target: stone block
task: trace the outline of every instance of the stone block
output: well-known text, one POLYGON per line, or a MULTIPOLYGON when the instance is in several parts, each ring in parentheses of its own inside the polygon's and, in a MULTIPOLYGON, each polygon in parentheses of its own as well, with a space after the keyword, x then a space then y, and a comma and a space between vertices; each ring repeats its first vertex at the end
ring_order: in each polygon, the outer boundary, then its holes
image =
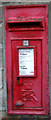
POLYGON ((0 47, 0 66, 2 66, 2 51, 0 47))
MULTIPOLYGON (((30 2, 35 2, 35 0, 14 0, 16 1, 12 0, 7 0, 7 2, 27 2, 25 3, 30 2)), ((42 2, 50 2, 50 0, 36 0, 36 2, 39 2, 37 3, 42 2)), ((6 2, 6 0, 1 0, 2 2, 6 2)))
POLYGON ((2 70, 0 66, 0 90, 2 87, 2 70))
POLYGON ((49 86, 49 95, 51 99, 51 86, 49 86))
MULTIPOLYGON (((51 39, 49 37, 48 46, 48 50, 50 56, 51 48, 51 39)), ((51 32, 51 31, 50 30, 50 32, 51 32)), ((51 35, 50 36, 51 38, 51 35)))
POLYGON ((0 89, 0 110, 2 110, 2 89, 0 89))
POLYGON ((49 70, 49 76, 51 76, 51 67, 49 70))
POLYGON ((0 5, 0 24, 2 21, 2 5, 0 5))
POLYGON ((49 77, 49 88, 51 85, 51 74, 49 77))
POLYGON ((0 45, 3 41, 2 40, 2 33, 3 35, 2 28, 2 24, 0 24, 0 45))
MULTIPOLYGON (((48 57, 48 66, 50 70, 51 68, 51 53, 48 57)), ((50 73, 49 72, 49 74, 50 74, 50 73)))
POLYGON ((0 120, 2 120, 2 110, 0 110, 0 120))

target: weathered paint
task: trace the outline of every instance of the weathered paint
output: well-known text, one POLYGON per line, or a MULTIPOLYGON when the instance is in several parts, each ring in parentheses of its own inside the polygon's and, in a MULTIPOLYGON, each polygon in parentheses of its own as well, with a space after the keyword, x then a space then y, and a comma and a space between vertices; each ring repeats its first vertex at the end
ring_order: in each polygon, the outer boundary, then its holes
POLYGON ((29 5, 30 6, 26 5, 22 6, 9 6, 5 7, 5 37, 6 55, 6 61, 7 79, 7 86, 8 92, 7 96, 8 96, 7 102, 8 114, 35 114, 40 115, 38 114, 44 115, 48 115, 49 110, 48 103, 48 98, 49 100, 48 93, 48 88, 47 90, 48 84, 48 49, 48 44, 47 46, 48 38, 48 5, 29 5), (30 49, 36 47, 34 57, 35 65, 34 70, 35 68, 35 75, 33 76, 19 76, 19 59, 18 61, 19 56, 19 52, 18 52, 20 48, 25 48, 23 45, 23 40, 29 40, 29 46, 26 47, 30 49), (18 85, 17 78, 18 76, 20 79, 19 83, 18 85))

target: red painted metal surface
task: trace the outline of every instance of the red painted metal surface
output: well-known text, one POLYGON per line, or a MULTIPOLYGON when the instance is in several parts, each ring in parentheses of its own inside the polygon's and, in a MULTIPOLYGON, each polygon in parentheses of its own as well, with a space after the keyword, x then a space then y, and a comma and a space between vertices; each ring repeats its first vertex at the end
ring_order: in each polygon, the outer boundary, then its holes
POLYGON ((48 5, 26 5, 22 6, 9 6, 5 7, 5 38, 6 56, 6 66, 7 84, 7 108, 8 114, 25 114, 48 115, 49 109, 48 102, 49 104, 48 89, 48 5), (34 75, 19 75, 19 49, 33 49, 34 53, 34 75), (23 46, 23 40, 27 41, 28 39, 28 46, 23 46))

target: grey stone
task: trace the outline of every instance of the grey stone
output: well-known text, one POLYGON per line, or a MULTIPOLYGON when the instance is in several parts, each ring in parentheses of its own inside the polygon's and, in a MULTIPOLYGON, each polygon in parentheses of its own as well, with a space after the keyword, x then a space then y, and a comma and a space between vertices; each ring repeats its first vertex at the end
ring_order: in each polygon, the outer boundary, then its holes
MULTIPOLYGON (((48 61, 48 66, 50 70, 51 68, 51 56, 50 54, 48 61)), ((49 72, 49 74, 50 74, 50 73, 49 72)))
POLYGON ((0 110, 0 120, 2 120, 2 110, 0 110))
POLYGON ((0 89, 0 110, 2 110, 2 89, 0 89))
MULTIPOLYGON (((36 2, 50 2, 50 0, 36 0, 36 2)), ((15 0, 15 2, 20 2, 18 1, 24 2, 24 0, 15 0)), ((35 0, 29 0, 29 2, 35 2, 35 0)), ((10 0, 11 1, 9 2, 14 2, 14 0, 10 0)), ((5 2, 7 1, 5 0, 1 0, 4 2, 5 2)), ((28 2, 28 0, 25 0, 25 2, 28 2)), ((7 0, 8 3, 9 1, 9 0, 7 0)))
MULTIPOLYGON (((50 56, 51 55, 50 53, 51 53, 51 38, 50 39, 48 43, 48 51, 50 56)), ((51 36, 50 36, 51 37, 51 36)))
POLYGON ((0 90, 2 87, 2 70, 0 66, 0 90))
POLYGON ((2 42, 2 24, 0 24, 0 45, 2 42))
MULTIPOLYGON (((50 0, 36 0, 37 1, 35 2, 36 1, 34 0, 28 0, 30 1, 26 0, 17 0, 13 1, 15 0, 9 0, 11 1, 7 0, 7 2, 27 2, 25 3, 29 2, 33 2, 37 3, 36 2, 50 2, 50 0)), ((1 0, 1 2, 6 2, 6 0, 1 0)))
POLYGON ((0 47, 0 66, 2 66, 2 51, 0 47))
POLYGON ((6 73, 4 68, 3 75, 3 93, 2 94, 3 96, 2 103, 3 101, 2 110, 7 110, 7 94, 6 83, 5 79, 6 77, 6 73))
POLYGON ((49 69, 49 76, 51 76, 51 69, 49 69))
POLYGON ((51 86, 51 74, 49 77, 49 86, 51 86))
POLYGON ((2 3, 0 3, 0 24, 2 21, 2 3))
MULTIPOLYGON (((12 120, 13 117, 13 120, 15 120, 16 117, 16 120, 20 120, 20 115, 9 115, 4 111, 0 111, 0 114, 1 118, 6 118, 6 120, 7 120, 8 117, 10 119, 11 117, 11 120, 12 120)), ((1 120, 1 119, 0 118, 0 120, 1 120)))
POLYGON ((51 99, 51 86, 49 86, 49 93, 51 99))

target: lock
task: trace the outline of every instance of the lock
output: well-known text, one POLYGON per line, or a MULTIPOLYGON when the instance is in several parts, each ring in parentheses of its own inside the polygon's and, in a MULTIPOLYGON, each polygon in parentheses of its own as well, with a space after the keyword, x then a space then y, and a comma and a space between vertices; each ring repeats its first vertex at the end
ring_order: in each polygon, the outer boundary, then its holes
POLYGON ((17 77, 17 82, 19 86, 20 77, 17 77))
POLYGON ((23 102, 20 100, 19 100, 14 104, 18 107, 19 107, 23 105, 23 102))
POLYGON ((16 79, 17 81, 17 85, 23 85, 23 81, 21 77, 17 77, 16 79))

